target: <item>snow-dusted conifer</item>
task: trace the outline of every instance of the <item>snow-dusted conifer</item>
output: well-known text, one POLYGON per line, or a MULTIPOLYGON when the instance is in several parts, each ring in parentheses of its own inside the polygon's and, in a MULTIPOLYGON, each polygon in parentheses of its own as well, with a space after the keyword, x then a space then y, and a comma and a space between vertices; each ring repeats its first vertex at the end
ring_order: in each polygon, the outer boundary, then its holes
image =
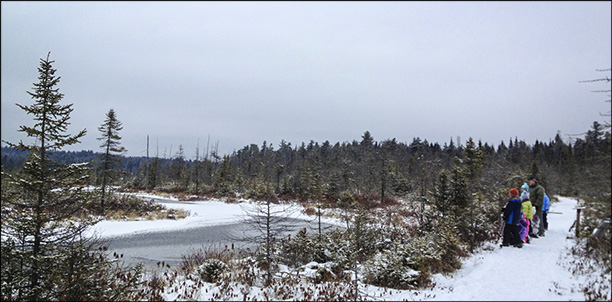
MULTIPOLYGON (((34 126, 21 126, 19 130, 35 140, 30 145, 21 141, 17 144, 6 142, 11 147, 28 152, 29 156, 21 170, 13 174, 2 172, 2 300, 102 300, 123 298, 115 295, 120 289, 115 282, 119 279, 100 250, 96 250, 97 243, 83 234, 85 230, 92 222, 86 212, 91 202, 91 194, 80 187, 87 181, 89 168, 87 163, 64 165, 50 159, 49 152, 77 143, 86 133, 85 128, 75 135, 66 134, 73 105, 60 105, 63 96, 56 87, 60 80, 48 56, 40 62, 38 83, 34 83, 33 91, 28 93, 35 102, 29 106, 17 104, 21 109, 34 116, 34 126)), ((128 279, 135 282, 131 275, 128 279)))
POLYGON ((20 131, 36 140, 32 145, 26 145, 22 140, 17 144, 8 144, 17 149, 29 152, 29 156, 21 171, 16 175, 7 175, 12 192, 9 198, 5 199, 5 190, 3 186, 2 236, 9 239, 3 241, 2 267, 19 267, 9 281, 10 292, 6 292, 3 284, 3 295, 34 300, 57 298, 58 282, 67 271, 67 252, 77 242, 87 223, 68 221, 88 200, 77 185, 83 183, 87 168, 83 165, 62 165, 49 159, 49 152, 77 143, 86 134, 84 129, 74 136, 66 134, 70 114, 73 110, 72 105, 60 105, 63 95, 56 86, 60 80, 47 54, 47 59, 41 59, 39 70, 39 82, 34 84, 33 91, 28 93, 35 102, 29 106, 17 104, 21 109, 34 116, 35 124, 31 126, 21 126, 20 131))
POLYGON ((117 170, 119 168, 120 158, 117 156, 126 151, 124 147, 120 146, 121 137, 118 132, 123 129, 122 124, 117 118, 114 109, 110 109, 103 124, 98 129, 102 135, 97 139, 103 142, 100 147, 104 149, 102 160, 100 167, 100 177, 102 178, 101 187, 102 194, 101 196, 100 209, 104 214, 104 207, 106 187, 114 181, 118 175, 117 170))

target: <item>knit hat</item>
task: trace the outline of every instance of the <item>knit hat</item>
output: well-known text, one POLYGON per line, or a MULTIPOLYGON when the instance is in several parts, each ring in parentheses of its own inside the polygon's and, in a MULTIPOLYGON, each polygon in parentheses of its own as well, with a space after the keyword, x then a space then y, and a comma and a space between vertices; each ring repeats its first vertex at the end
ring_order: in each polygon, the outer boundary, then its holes
POLYGON ((518 190, 515 188, 511 188, 509 192, 511 196, 518 196, 519 194, 518 190))
POLYGON ((521 187, 521 189, 525 190, 525 191, 529 192, 529 185, 526 183, 524 183, 521 187))
POLYGON ((533 180, 536 184, 538 181, 536 177, 532 177, 528 180, 533 180))
POLYGON ((530 198, 529 195, 530 194, 526 191, 523 191, 521 194, 520 199, 521 201, 526 200, 530 198))

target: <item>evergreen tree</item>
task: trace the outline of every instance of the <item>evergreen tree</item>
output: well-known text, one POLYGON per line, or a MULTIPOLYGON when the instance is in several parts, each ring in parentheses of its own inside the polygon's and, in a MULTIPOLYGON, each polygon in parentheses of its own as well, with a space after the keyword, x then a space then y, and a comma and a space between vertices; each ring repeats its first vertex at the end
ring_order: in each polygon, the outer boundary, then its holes
POLYGON ((236 173, 236 177, 235 175, 232 185, 233 189, 234 188, 239 192, 244 192, 245 188, 245 182, 244 176, 240 170, 239 169, 236 173))
MULTIPOLYGON (((33 92, 27 92, 35 102, 29 106, 17 104, 25 112, 34 116, 34 126, 21 126, 20 131, 36 140, 30 146, 21 141, 17 144, 7 143, 16 149, 29 152, 29 156, 21 170, 15 174, 2 173, 2 300, 111 300, 110 291, 118 290, 112 285, 114 272, 104 276, 110 266, 105 257, 94 249, 94 241, 83 236, 83 231, 93 223, 84 212, 92 200, 89 193, 79 188, 87 179, 89 167, 85 164, 62 164, 50 158, 50 152, 75 144, 86 134, 85 128, 75 135, 66 134, 73 105, 60 105, 63 96, 56 87, 60 80, 48 56, 40 61, 38 83, 34 83, 33 92)), ((118 295, 113 299, 122 299, 118 295)))
POLYGON ((322 206, 322 179, 320 173, 316 172, 313 177, 311 187, 311 196, 317 204, 317 214, 319 243, 321 242, 322 234, 322 227, 321 220, 322 214, 321 210, 322 206))
POLYGON ((439 174, 434 193, 434 203, 439 213, 438 220, 439 224, 450 225, 455 228, 464 236, 463 238, 468 239, 470 221, 469 216, 471 204, 464 170, 457 163, 451 172, 444 170, 439 174))
POLYGON ((457 165, 452 170, 450 179, 451 195, 450 197, 451 203, 455 210, 455 215, 462 215, 466 211, 470 204, 470 195, 468 191, 467 182, 465 174, 465 169, 457 165))
POLYGON ((477 147, 472 138, 470 137, 466 143, 465 152, 464 150, 465 156, 465 165, 467 170, 466 175, 467 179, 472 183, 481 171, 483 167, 484 163, 484 156, 483 152, 482 147, 477 147))
POLYGON ((151 189, 155 188, 159 183, 159 175, 158 177, 159 171, 160 160, 157 156, 148 164, 147 168, 148 170, 146 183, 148 188, 151 189))
POLYGON ((533 177, 537 178, 539 183, 543 185, 545 183, 544 178, 541 172, 540 166, 538 162, 538 161, 535 160, 531 162, 531 163, 529 171, 529 178, 533 177))
POLYGON ((193 178, 195 182, 195 184, 194 193, 199 194, 200 174, 202 164, 200 160, 199 149, 199 140, 198 138, 198 143, 196 149, 196 156, 195 161, 193 165, 193 178))
POLYGON ((437 210, 436 212, 440 214, 441 217, 446 217, 451 211, 451 190, 450 179, 448 171, 443 170, 439 173, 434 192, 434 204, 437 210))
POLYGON ((114 181, 118 175, 117 170, 120 166, 120 159, 119 155, 127 150, 119 144, 121 139, 118 132, 123 129, 122 124, 117 118, 114 110, 110 109, 103 124, 98 129, 102 135, 97 139, 102 141, 101 147, 104 151, 100 168, 100 175, 102 179, 101 188, 102 193, 101 197, 100 208, 101 212, 104 213, 104 207, 106 187, 114 181))
POLYGON ((467 197, 469 204, 469 215, 471 247, 473 247, 474 242, 475 224, 474 210, 475 206, 475 196, 478 191, 480 191, 481 187, 477 180, 477 178, 483 169, 484 163, 484 154, 482 145, 476 146, 471 136, 466 143, 465 152, 465 159, 464 163, 465 167, 465 179, 467 182, 467 186, 468 194, 471 193, 474 195, 468 195, 467 197))
POLYGON ((179 149, 175 155, 175 157, 172 161, 170 168, 170 175, 174 183, 173 185, 173 189, 180 189, 184 191, 187 189, 189 180, 187 176, 186 164, 183 146, 179 144, 179 149))
POLYGON ((232 185, 233 181, 231 177, 231 173, 230 158, 228 155, 223 156, 223 161, 217 173, 215 183, 215 187, 217 191, 220 195, 225 196, 229 195, 233 193, 232 185))

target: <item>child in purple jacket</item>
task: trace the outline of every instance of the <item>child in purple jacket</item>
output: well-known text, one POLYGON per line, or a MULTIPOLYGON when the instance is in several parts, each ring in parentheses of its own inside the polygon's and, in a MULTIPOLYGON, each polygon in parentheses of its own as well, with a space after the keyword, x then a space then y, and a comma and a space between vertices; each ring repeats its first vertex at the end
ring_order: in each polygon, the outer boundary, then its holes
POLYGON ((522 213, 522 218, 519 223, 520 228, 519 232, 519 236, 524 243, 530 243, 529 237, 528 235, 529 225, 529 221, 526 217, 526 213, 522 213))

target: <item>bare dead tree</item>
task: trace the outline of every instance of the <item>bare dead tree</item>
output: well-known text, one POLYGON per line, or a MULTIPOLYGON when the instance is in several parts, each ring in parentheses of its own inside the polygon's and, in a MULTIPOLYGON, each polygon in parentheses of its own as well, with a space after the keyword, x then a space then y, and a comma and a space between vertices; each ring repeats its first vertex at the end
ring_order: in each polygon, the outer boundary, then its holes
POLYGON ((262 256, 267 268, 266 279, 265 285, 271 284, 272 276, 276 260, 274 256, 274 248, 276 241, 294 230, 296 225, 296 220, 291 216, 298 211, 295 206, 283 205, 278 204, 278 199, 272 186, 267 185, 266 194, 262 201, 258 201, 247 207, 243 207, 243 211, 246 215, 243 221, 248 227, 249 233, 244 233, 242 238, 232 238, 257 245, 258 249, 263 250, 262 256))
MULTIPOLYGON (((608 76, 604 77, 590 80, 587 80, 579 81, 579 83, 584 83, 603 82, 610 83, 612 79, 608 76)), ((610 93, 612 90, 610 89, 605 89, 601 90, 594 90, 591 92, 598 93, 608 93, 608 97, 610 97, 610 93)), ((612 115, 611 111, 606 112, 608 113, 601 113, 600 111, 600 116, 610 117, 612 115)), ((605 120, 604 125, 607 129, 611 127, 611 125, 610 121, 606 121, 605 120)), ((598 69, 595 71, 600 72, 610 72, 612 69, 598 69)), ((610 103, 612 99, 608 99, 604 101, 610 103)))

